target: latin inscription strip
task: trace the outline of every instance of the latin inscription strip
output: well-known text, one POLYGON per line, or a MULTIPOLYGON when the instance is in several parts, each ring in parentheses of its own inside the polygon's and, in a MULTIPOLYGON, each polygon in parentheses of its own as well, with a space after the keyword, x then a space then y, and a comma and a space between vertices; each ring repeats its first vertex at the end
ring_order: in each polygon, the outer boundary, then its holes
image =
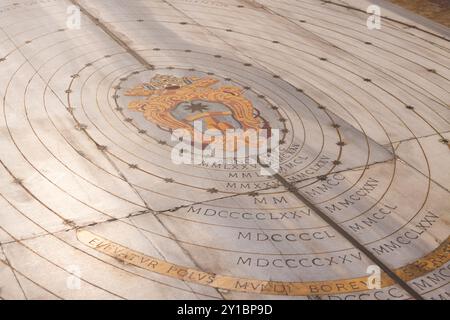
MULTIPOLYGON (((341 294, 368 290, 367 283, 367 276, 348 279, 310 282, 286 282, 239 278, 231 276, 219 275, 181 266, 143 254, 106 239, 86 230, 77 230, 77 237, 82 243, 96 250, 120 261, 146 270, 181 280, 226 290, 273 295, 300 296, 335 294, 341 294)), ((450 260, 450 236, 436 249, 424 257, 393 271, 405 282, 418 278, 442 266, 450 260)), ((381 280, 381 287, 387 287, 396 284, 386 273, 382 273, 381 280)))

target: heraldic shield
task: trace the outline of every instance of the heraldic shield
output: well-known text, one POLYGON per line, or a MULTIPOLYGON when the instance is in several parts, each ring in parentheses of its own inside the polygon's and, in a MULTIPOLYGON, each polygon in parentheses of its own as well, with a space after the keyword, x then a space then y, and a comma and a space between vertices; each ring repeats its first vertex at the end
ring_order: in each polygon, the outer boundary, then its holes
MULTIPOLYGON (((178 77, 170 75, 162 75, 156 74, 149 82, 141 84, 125 92, 126 96, 144 97, 138 100, 131 101, 128 106, 130 110, 142 112, 145 119, 155 124, 163 130, 171 132, 177 129, 186 129, 193 136, 196 129, 193 122, 202 121, 202 132, 216 130, 224 136, 229 129, 240 129, 244 132, 250 129, 257 132, 262 129, 270 130, 268 122, 261 117, 259 112, 243 94, 243 90, 236 86, 219 86, 215 88, 219 80, 209 77, 178 77)), ((209 144, 211 140, 203 140, 203 148, 209 144)))

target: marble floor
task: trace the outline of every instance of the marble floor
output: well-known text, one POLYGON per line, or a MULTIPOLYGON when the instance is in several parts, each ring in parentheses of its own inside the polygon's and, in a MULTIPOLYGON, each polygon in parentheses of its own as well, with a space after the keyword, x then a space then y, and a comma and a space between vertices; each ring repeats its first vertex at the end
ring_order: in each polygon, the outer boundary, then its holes
MULTIPOLYGON (((450 29, 383 1, 251 0, 0 0, 0 299, 426 299, 447 300, 450 296, 450 29), (268 174, 260 163, 175 163, 173 150, 179 142, 173 133, 182 127, 195 135, 194 118, 221 132, 228 128, 253 128, 259 132, 270 128, 280 165, 268 174), (371 15, 379 8, 381 17, 371 15)), ((210 143, 202 140, 200 151, 210 143)))

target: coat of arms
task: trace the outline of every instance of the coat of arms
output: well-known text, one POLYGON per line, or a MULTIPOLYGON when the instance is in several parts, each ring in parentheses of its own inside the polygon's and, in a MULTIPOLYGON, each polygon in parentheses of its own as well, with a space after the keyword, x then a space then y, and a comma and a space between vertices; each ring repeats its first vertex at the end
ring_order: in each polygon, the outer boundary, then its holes
MULTIPOLYGON (((195 130, 194 121, 202 121, 204 130, 219 130, 224 136, 227 129, 240 129, 244 131, 251 129, 257 131, 264 129, 269 129, 268 123, 260 116, 259 111, 254 108, 251 102, 243 94, 243 90, 235 86, 219 86, 215 88, 219 80, 208 77, 177 77, 170 75, 157 75, 152 78, 149 82, 143 83, 125 92, 125 96, 138 96, 142 99, 131 101, 128 106, 131 110, 142 112, 145 118, 164 130, 171 132, 177 129, 186 129, 193 135, 195 130)), ((204 146, 210 142, 204 141, 204 146)))

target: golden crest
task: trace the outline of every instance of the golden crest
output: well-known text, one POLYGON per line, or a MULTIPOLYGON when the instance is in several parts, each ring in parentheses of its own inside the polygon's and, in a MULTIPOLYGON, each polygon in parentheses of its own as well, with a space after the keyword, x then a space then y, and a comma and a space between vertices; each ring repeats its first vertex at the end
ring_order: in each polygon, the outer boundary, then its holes
POLYGON ((125 92, 125 96, 139 96, 144 98, 129 103, 128 107, 132 110, 142 112, 145 118, 166 130, 186 129, 193 135, 195 130, 193 122, 199 120, 203 121, 206 130, 218 130, 225 134, 226 129, 241 129, 245 131, 251 129, 258 131, 263 128, 267 128, 267 123, 260 117, 255 115, 255 110, 251 102, 243 96, 243 91, 237 86, 223 86, 216 88, 212 87, 220 81, 209 77, 184 77, 180 78, 168 75, 156 75, 151 80, 125 92))

